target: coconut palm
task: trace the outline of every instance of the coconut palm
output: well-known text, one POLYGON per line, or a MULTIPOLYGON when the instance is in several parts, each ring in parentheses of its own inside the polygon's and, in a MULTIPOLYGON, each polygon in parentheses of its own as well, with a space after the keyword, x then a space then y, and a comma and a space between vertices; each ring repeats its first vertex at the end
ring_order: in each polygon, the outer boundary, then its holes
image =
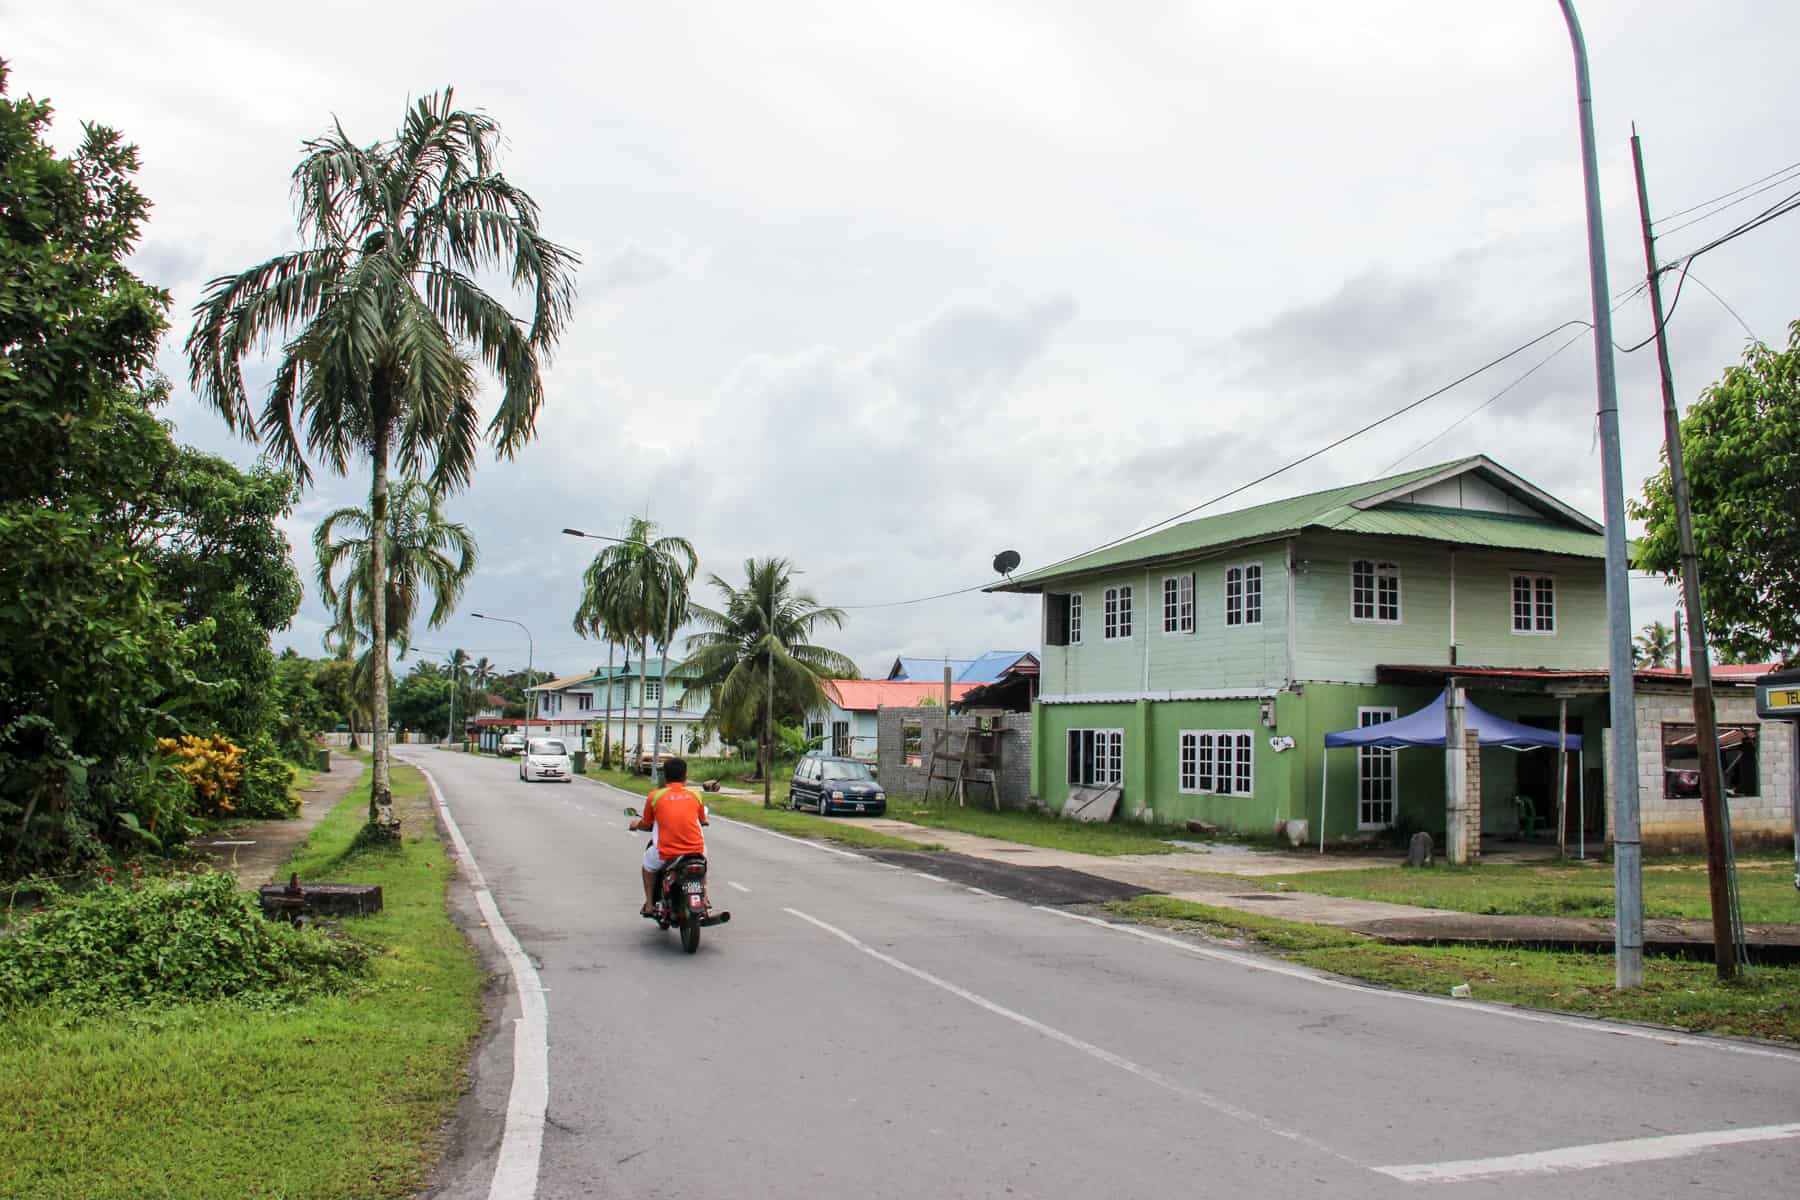
POLYGON ((795 571, 784 558, 746 559, 742 589, 713 574, 709 581, 725 600, 719 611, 692 604, 691 615, 704 629, 686 640, 689 656, 683 669, 691 690, 700 690, 711 697, 707 720, 729 740, 748 738, 760 725, 764 806, 770 806, 774 744, 773 727, 776 711, 804 713, 824 703, 822 680, 857 677, 857 668, 844 654, 812 644, 814 631, 825 625, 841 628, 845 618, 841 609, 821 606, 811 594, 795 589, 795 571))
MULTIPOLYGON (((341 476, 363 457, 371 464, 369 513, 375 529, 387 524, 390 464, 428 477, 440 493, 469 483, 482 436, 476 363, 501 381, 501 399, 484 435, 507 458, 532 437, 543 394, 539 365, 560 336, 572 310, 576 256, 541 236, 537 204, 494 168, 500 129, 484 114, 455 109, 448 89, 415 102, 392 139, 360 147, 338 126, 307 143, 292 180, 302 247, 209 284, 186 344, 193 387, 233 430, 257 441, 303 481, 310 482, 309 453, 341 476), (279 341, 281 354, 260 414, 253 412, 241 360, 279 341), (476 281, 499 273, 529 298, 529 321, 521 320, 476 281)), ((374 672, 372 821, 394 833, 386 740, 387 671, 374 672)), ((389 638, 384 606, 374 606, 368 634, 377 657, 386 660, 389 638)), ((378 538, 372 545, 371 577, 386 579, 385 548, 378 538)))
POLYGON ((1675 653, 1675 641, 1673 633, 1669 626, 1658 620, 1645 625, 1635 640, 1634 656, 1640 666, 1666 667, 1675 653))
MULTIPOLYGON (((583 636, 604 636, 625 643, 628 666, 631 641, 637 642, 639 654, 637 753, 643 754, 643 715, 649 653, 653 638, 662 648, 665 676, 668 645, 674 630, 686 623, 689 604, 689 585, 697 569, 697 557, 690 542, 675 536, 655 537, 658 526, 644 517, 631 517, 625 537, 602 548, 585 572, 582 597, 573 625, 583 636)), ((659 692, 658 725, 660 731, 662 703, 659 692)))

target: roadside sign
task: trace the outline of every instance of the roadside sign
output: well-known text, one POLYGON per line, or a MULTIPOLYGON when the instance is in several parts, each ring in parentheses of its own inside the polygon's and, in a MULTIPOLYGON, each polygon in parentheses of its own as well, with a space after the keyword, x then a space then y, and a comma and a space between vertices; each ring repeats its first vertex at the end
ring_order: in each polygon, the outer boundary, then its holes
POLYGON ((1765 720, 1777 720, 1800 721, 1800 668, 1772 673, 1759 678, 1756 684, 1757 712, 1759 717, 1765 720))

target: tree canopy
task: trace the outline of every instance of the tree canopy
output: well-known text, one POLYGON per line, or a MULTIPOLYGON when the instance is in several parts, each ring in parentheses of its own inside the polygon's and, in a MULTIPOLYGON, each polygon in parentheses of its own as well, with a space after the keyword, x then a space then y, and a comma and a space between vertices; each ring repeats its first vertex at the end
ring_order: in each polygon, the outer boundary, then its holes
MULTIPOLYGON (((1709 642, 1742 661, 1764 661, 1800 653, 1800 320, 1791 325, 1786 350, 1757 343, 1690 407, 1680 423, 1683 459, 1691 494, 1695 537, 1701 568, 1700 592, 1709 642)), ((1638 544, 1637 567, 1672 575, 1680 571, 1679 546, 1667 458, 1661 470, 1645 482, 1643 498, 1631 505, 1632 516, 1645 522, 1646 532, 1638 544)))

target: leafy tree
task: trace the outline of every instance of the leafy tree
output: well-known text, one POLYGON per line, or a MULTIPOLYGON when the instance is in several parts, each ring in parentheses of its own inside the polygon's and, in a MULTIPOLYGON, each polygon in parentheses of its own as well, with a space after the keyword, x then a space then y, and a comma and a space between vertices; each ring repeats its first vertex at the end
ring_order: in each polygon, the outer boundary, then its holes
POLYGON ((687 639, 689 657, 683 668, 692 689, 708 694, 711 706, 706 718, 731 742, 761 733, 761 770, 765 785, 765 805, 770 804, 769 787, 775 744, 773 725, 779 716, 798 717, 824 703, 823 679, 857 677, 857 668, 845 655, 811 643, 816 630, 825 625, 841 628, 845 617, 841 609, 821 606, 811 594, 795 589, 793 567, 783 558, 746 559, 744 585, 740 588, 713 574, 709 581, 725 600, 720 610, 691 605, 691 615, 704 629, 687 639))
MULTIPOLYGON (((1800 647, 1800 320, 1790 326, 1788 348, 1778 351, 1760 343, 1747 349, 1742 363, 1731 367, 1688 410, 1681 423, 1682 453, 1692 499, 1695 538, 1701 566, 1700 594, 1710 642, 1732 656, 1753 662, 1794 655, 1800 647)), ((1647 525, 1638 547, 1637 566, 1673 576, 1681 567, 1670 476, 1666 464, 1645 483, 1643 500, 1631 504, 1632 515, 1647 525)))
MULTIPOLYGON (((306 483, 309 451, 341 476, 360 458, 370 462, 369 526, 388 527, 390 465, 428 476, 435 491, 462 488, 473 475, 481 432, 476 361, 500 379, 502 398, 485 431, 500 457, 509 457, 532 437, 543 394, 539 363, 557 341, 572 311, 576 255, 542 237, 537 204, 495 168, 499 127, 484 114, 455 109, 449 88, 413 104, 392 139, 360 147, 338 126, 308 142, 293 177, 302 247, 211 283, 186 344, 193 386, 237 432, 260 440, 306 483), (253 412, 242 374, 242 358, 278 338, 282 351, 260 415, 253 412), (496 271, 530 299, 531 319, 521 322, 477 280, 496 271)), ((386 670, 371 671, 374 747, 370 821, 390 834, 394 832, 385 730, 388 720, 386 670)), ((389 640, 386 605, 371 605, 369 635, 376 660, 386 663, 389 640)), ((383 539, 371 539, 370 578, 385 583, 389 576, 383 539)))
POLYGON ((1639 666, 1667 667, 1674 656, 1675 642, 1672 628, 1657 619, 1645 625, 1634 642, 1634 658, 1639 666))
POLYGON ((452 680, 438 663, 419 662, 394 687, 390 716, 400 728, 435 736, 448 725, 452 680))
POLYGON ((137 279, 124 265, 149 207, 134 183, 138 153, 109 128, 89 124, 77 152, 62 159, 45 140, 53 116, 49 103, 7 95, 7 65, 0 61, 0 442, 11 450, 0 484, 0 763, 0 855, 15 869, 100 851, 105 843, 132 836, 137 799, 168 784, 155 759, 155 739, 169 732, 196 684, 190 669, 204 641, 204 626, 183 629, 151 566, 134 551, 121 515, 151 487, 172 450, 167 431, 150 413, 165 391, 152 372, 169 296, 137 279))
POLYGON ((402 658, 411 650, 411 631, 421 599, 429 592, 433 602, 426 625, 437 628, 450 618, 478 559, 478 546, 466 525, 448 520, 435 493, 422 480, 408 478, 396 488, 388 508, 387 535, 379 548, 372 532, 376 526, 369 509, 347 506, 328 515, 315 530, 314 540, 320 596, 335 618, 326 635, 328 647, 343 650, 373 643, 378 551, 387 580, 383 627, 402 658))
MULTIPOLYGON (((632 517, 624 539, 602 548, 585 572, 581 601, 573 625, 582 635, 615 638, 627 644, 637 643, 639 662, 637 752, 643 751, 645 681, 653 638, 667 650, 666 640, 688 620, 689 586, 698 566, 693 545, 678 536, 654 537, 658 526, 643 517, 632 517)), ((610 650, 608 706, 610 715, 610 650)))

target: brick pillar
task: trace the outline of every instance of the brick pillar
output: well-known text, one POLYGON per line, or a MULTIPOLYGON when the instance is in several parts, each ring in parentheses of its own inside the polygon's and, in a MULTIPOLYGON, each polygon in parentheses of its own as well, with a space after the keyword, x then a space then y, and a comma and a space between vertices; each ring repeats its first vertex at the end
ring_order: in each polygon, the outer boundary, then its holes
POLYGON ((1466 792, 1463 804, 1465 840, 1462 862, 1476 863, 1480 856, 1480 838, 1482 826, 1482 762, 1478 731, 1469 728, 1466 732, 1466 764, 1465 768, 1466 792))

